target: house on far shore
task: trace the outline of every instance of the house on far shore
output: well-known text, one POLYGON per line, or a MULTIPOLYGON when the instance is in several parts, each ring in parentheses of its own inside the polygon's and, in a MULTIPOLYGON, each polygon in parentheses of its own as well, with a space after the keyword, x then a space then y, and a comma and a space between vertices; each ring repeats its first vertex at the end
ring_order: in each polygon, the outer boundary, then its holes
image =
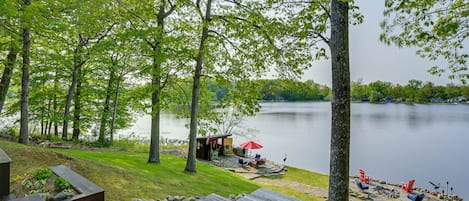
POLYGON ((463 103, 467 101, 467 99, 465 97, 461 96, 460 96, 456 98, 456 102, 461 103, 463 103))
POLYGON ((446 101, 440 98, 434 97, 430 99, 430 102, 433 103, 443 103, 446 101))
POLYGON ((228 134, 224 135, 217 135, 209 136, 197 137, 197 142, 196 157, 200 159, 209 160, 213 160, 213 158, 217 156, 221 156, 229 154, 233 154, 233 142, 232 137, 231 139, 232 134, 228 134))
POLYGON ((362 102, 369 102, 370 101, 368 96, 363 96, 361 99, 362 102))
POLYGON ((388 103, 392 103, 393 102, 393 98, 391 96, 387 96, 385 99, 385 102, 388 103))

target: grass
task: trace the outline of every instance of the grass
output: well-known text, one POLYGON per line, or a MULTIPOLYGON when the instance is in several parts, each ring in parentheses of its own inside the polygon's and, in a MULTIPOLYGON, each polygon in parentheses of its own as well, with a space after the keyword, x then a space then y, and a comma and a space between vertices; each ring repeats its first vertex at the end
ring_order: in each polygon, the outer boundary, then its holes
POLYGON ((275 191, 276 192, 277 192, 291 196, 301 200, 316 201, 323 201, 326 199, 322 198, 309 195, 299 191, 296 189, 290 187, 280 186, 272 186, 266 185, 262 187, 275 191))
POLYGON ((216 193, 226 197, 232 194, 249 193, 260 187, 256 184, 244 179, 233 173, 211 165, 199 162, 197 165, 198 174, 193 174, 184 172, 185 164, 185 159, 177 156, 161 154, 161 164, 151 164, 147 163, 147 154, 112 151, 89 151, 66 149, 68 150, 49 149, 27 146, 16 143, 0 140, 0 147, 6 151, 13 161, 11 169, 11 174, 12 182, 21 182, 25 174, 33 171, 39 168, 63 164, 67 165, 80 174, 92 181, 106 190, 106 200, 130 200, 135 197, 150 199, 161 199, 169 195, 178 195, 191 196, 196 195, 203 196, 212 193, 216 193))
MULTIPOLYGON (((130 200, 135 197, 147 199, 161 199, 169 195, 197 196, 203 196, 214 193, 227 197, 231 194, 249 193, 257 189, 260 185, 221 168, 202 162, 197 163, 197 173, 193 174, 184 172, 186 160, 180 156, 165 154, 161 154, 161 164, 147 164, 148 153, 142 152, 141 148, 125 147, 132 151, 92 151, 69 149, 49 149, 22 145, 17 143, 0 140, 0 147, 6 151, 13 161, 11 169, 12 183, 20 184, 25 174, 40 168, 57 165, 66 165, 106 190, 106 200, 130 200)), ((273 180, 288 180, 327 189, 328 176, 290 167, 284 176, 273 177, 273 180)), ((272 185, 263 185, 263 187, 304 200, 324 200, 309 195, 290 187, 280 187, 272 185)))
POLYGON ((316 173, 301 169, 293 167, 288 167, 288 172, 282 177, 287 180, 294 181, 312 186, 314 186, 327 190, 328 188, 329 176, 327 175, 316 173))
MULTIPOLYGON (((268 177, 273 180, 285 180, 305 184, 311 186, 317 187, 328 191, 328 182, 329 178, 327 175, 311 172, 303 169, 292 167, 287 167, 288 171, 284 175, 268 177)), ((296 188, 288 186, 262 185, 263 187, 303 200, 321 201, 325 199, 323 198, 317 197, 303 193, 296 188)))

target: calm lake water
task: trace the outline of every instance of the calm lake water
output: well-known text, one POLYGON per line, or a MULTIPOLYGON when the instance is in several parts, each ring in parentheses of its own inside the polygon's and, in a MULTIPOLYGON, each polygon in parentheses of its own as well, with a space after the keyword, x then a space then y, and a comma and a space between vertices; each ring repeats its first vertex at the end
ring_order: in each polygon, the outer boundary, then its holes
MULTIPOLYGON (((446 182, 449 181, 449 186, 454 188, 454 192, 469 200, 469 105, 417 105, 395 104, 352 104, 350 175, 357 175, 360 168, 364 169, 369 176, 395 183, 405 182, 412 178, 416 179, 415 186, 433 189, 428 182, 441 183, 446 192, 446 182)), ((295 166, 313 171, 327 174, 329 170, 330 129, 331 114, 330 103, 326 102, 296 102, 294 103, 262 103, 262 111, 253 117, 246 119, 244 126, 256 129, 254 140, 262 144, 265 148, 253 151, 270 159, 281 163, 287 153, 287 165, 295 166)), ((176 119, 172 114, 164 114, 162 118, 162 137, 168 138, 187 139, 188 131, 184 126, 189 120, 176 119)), ((132 133, 143 138, 149 138, 150 122, 150 117, 143 117, 136 122, 135 126, 120 133, 132 133)), ((235 145, 243 142, 248 139, 234 136, 235 145)))

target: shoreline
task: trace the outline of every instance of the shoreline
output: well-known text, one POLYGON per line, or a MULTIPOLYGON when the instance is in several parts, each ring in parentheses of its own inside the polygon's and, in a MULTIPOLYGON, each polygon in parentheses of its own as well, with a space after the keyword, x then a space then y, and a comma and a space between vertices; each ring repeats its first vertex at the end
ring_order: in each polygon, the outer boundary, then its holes
MULTIPOLYGON (((351 190, 350 192, 352 197, 356 197, 358 199, 364 199, 372 197, 379 198, 387 198, 385 194, 380 195, 378 186, 382 186, 384 190, 385 189, 396 189, 396 191, 401 192, 400 185, 377 179, 372 179, 371 182, 370 189, 366 191, 359 191, 354 182, 357 176, 350 176, 350 183, 349 183, 351 190)), ((292 182, 285 182, 284 179, 287 178, 283 176, 279 177, 271 177, 264 175, 263 176, 257 177, 251 180, 257 183, 267 183, 271 185, 272 181, 281 182, 278 186, 289 185, 294 187, 298 187, 304 194, 312 195, 318 197, 324 197, 324 195, 327 195, 327 189, 321 189, 314 185, 308 185, 298 180, 293 179, 292 182)), ((464 200, 457 195, 448 195, 426 189, 416 188, 414 191, 423 193, 429 198, 440 200, 453 200, 457 201, 464 200)), ((172 148, 162 152, 183 157, 184 157, 184 148, 172 148)), ((293 169, 298 169, 303 171, 327 176, 327 175, 319 173, 309 170, 292 166, 285 166, 287 170, 286 174, 288 174, 288 170, 290 167, 293 169)), ((56 147, 56 149, 82 149, 85 147, 76 146, 74 147, 56 147)), ((110 148, 100 148, 101 150, 118 151, 124 151, 110 148)), ((408 200, 403 192, 401 197, 406 199, 394 199, 397 200, 408 200)), ((0 139, 9 140, 0 135, 0 139)), ((89 148, 85 148, 86 150, 90 150, 89 148)), ((41 146, 40 144, 35 146, 41 146)), ((129 150, 124 152, 130 152, 129 150)))
MULTIPOLYGON (((356 184, 355 180, 359 179, 359 176, 350 176, 350 187, 358 194, 357 197, 362 198, 379 197, 394 200, 408 200, 407 195, 409 195, 401 190, 401 184, 397 184, 377 179, 371 179, 368 190, 360 190, 356 184)), ((454 194, 450 195, 445 193, 437 192, 427 189, 423 188, 413 187, 414 191, 413 194, 424 194, 425 196, 424 200, 443 200, 460 201, 464 200, 458 194, 454 194)))

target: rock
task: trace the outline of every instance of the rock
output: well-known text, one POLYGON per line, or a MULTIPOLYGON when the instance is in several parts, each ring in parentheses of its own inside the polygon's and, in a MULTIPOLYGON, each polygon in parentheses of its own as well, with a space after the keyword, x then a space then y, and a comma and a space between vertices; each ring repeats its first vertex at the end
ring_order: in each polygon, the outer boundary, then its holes
POLYGON ((55 201, 60 201, 65 200, 73 196, 73 194, 64 192, 61 192, 59 193, 53 197, 51 198, 55 201))
POLYGON ((386 181, 381 181, 378 183, 382 184, 386 184, 386 181))

